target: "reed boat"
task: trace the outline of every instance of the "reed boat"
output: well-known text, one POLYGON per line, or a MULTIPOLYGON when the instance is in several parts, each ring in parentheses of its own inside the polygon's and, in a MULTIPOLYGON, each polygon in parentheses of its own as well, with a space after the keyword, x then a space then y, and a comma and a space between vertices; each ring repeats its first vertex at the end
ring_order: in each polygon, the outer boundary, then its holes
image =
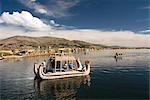
POLYGON ((49 61, 44 62, 40 64, 36 63, 34 65, 34 72, 37 78, 38 77, 42 79, 51 79, 64 78, 68 77, 83 76, 89 75, 90 71, 90 63, 89 61, 85 61, 85 63, 86 64, 82 65, 80 60, 79 59, 79 58, 76 59, 72 54, 62 53, 64 54, 60 53, 54 53, 56 54, 52 54, 48 60, 49 61))

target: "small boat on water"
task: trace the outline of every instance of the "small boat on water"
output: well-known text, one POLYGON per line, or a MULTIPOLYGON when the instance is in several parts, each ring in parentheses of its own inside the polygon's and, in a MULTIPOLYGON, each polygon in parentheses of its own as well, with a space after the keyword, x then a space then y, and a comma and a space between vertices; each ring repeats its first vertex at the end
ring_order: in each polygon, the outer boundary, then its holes
POLYGON ((122 58, 122 53, 116 53, 114 56, 114 58, 122 58))
POLYGON ((90 71, 90 63, 89 61, 85 61, 85 65, 83 67, 78 57, 76 60, 75 57, 68 53, 54 53, 56 54, 52 54, 47 62, 45 60, 43 63, 39 64, 35 63, 34 66, 34 72, 36 76, 42 79, 53 79, 69 77, 82 76, 84 76, 89 75, 90 71))

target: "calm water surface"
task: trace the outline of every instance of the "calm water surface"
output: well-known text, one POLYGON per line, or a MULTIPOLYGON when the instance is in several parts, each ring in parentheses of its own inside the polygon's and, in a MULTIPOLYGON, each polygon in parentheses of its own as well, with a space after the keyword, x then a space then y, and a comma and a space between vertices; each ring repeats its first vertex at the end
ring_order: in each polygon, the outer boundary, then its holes
POLYGON ((43 57, 25 58, 14 60, 6 60, 0 61, 0 95, 1 95, 0 99, 5 100, 13 100, 20 99, 18 100, 27 99, 43 100, 56 99, 60 100, 67 99, 149 99, 149 87, 150 57, 150 50, 103 50, 105 51, 90 52, 86 55, 82 54, 75 54, 75 56, 79 56, 82 61, 89 60, 91 61, 91 75, 84 77, 80 77, 60 79, 54 80, 42 80, 34 79, 33 66, 34 62, 39 62, 49 57, 43 57), (116 52, 123 53, 123 57, 119 59, 114 59, 113 56, 116 52))

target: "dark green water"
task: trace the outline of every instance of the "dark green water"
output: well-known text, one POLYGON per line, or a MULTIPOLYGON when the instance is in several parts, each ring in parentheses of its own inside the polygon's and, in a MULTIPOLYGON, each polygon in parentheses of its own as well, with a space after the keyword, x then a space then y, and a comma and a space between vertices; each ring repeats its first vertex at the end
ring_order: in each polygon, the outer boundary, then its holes
POLYGON ((120 99, 133 99, 138 100, 149 99, 149 87, 150 57, 150 50, 126 50, 122 51, 108 50, 103 51, 95 52, 90 52, 86 55, 81 53, 74 56, 79 56, 82 61, 89 60, 91 61, 91 75, 84 77, 80 77, 60 79, 54 80, 42 80, 34 79, 33 67, 33 63, 38 61, 42 61, 49 57, 40 57, 30 58, 15 60, 6 60, 0 61, 0 98, 2 100, 21 100, 26 99, 45 100, 56 99, 60 100, 69 99, 67 100, 74 99, 115 99, 113 100, 120 99), (123 53, 122 59, 114 59, 113 56, 117 52, 123 53))

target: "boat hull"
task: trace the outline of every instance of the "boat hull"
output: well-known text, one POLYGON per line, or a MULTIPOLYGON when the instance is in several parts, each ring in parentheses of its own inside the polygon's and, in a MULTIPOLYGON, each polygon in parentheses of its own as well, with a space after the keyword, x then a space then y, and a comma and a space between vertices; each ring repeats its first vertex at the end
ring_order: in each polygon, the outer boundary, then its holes
POLYGON ((38 75, 40 64, 35 63, 34 66, 33 71, 36 76, 38 76, 38 75))
POLYGON ((70 77, 83 76, 89 75, 90 71, 90 65, 87 65, 88 69, 85 71, 74 71, 60 72, 50 73, 50 72, 45 74, 44 71, 44 69, 41 65, 38 72, 38 75, 36 76, 38 76, 42 79, 52 79, 65 78, 70 77))

